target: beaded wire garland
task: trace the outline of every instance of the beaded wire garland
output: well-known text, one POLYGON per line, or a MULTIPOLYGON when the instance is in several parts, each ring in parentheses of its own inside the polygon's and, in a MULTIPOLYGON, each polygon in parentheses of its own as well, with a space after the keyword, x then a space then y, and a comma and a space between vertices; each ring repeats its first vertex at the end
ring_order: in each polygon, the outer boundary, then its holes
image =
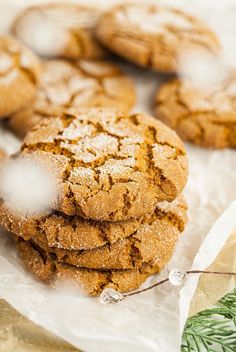
POLYGON ((114 304, 118 303, 122 301, 128 297, 140 294, 150 290, 156 287, 164 284, 168 282, 169 282, 174 286, 178 286, 183 285, 188 275, 193 274, 217 275, 221 275, 236 276, 236 272, 223 272, 203 270, 194 270, 182 271, 178 269, 174 269, 170 272, 168 277, 149 286, 145 288, 127 293, 122 294, 120 292, 110 288, 107 288, 103 290, 100 296, 100 302, 103 304, 114 304))

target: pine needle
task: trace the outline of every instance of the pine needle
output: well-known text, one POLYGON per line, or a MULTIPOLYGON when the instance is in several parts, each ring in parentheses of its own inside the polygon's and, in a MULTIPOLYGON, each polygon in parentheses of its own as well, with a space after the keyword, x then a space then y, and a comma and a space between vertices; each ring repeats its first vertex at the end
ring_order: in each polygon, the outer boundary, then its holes
POLYGON ((181 352, 236 352, 236 288, 233 292, 220 299, 216 307, 204 311, 188 319, 183 336, 181 352))

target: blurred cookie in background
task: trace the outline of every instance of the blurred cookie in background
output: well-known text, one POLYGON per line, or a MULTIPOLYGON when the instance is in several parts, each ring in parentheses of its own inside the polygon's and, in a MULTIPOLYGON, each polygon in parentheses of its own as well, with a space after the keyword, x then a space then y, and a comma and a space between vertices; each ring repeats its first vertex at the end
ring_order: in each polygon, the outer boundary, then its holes
POLYGON ((96 33, 100 41, 110 50, 124 58, 138 65, 165 72, 174 72, 178 71, 178 57, 183 51, 196 49, 214 53, 218 52, 220 45, 217 37, 205 23, 198 19, 180 10, 156 5, 144 4, 129 4, 116 6, 100 17, 96 33))
POLYGON ((156 117, 163 121, 172 128, 185 140, 204 147, 219 148, 228 148, 226 147, 236 148, 236 71, 228 73, 226 77, 214 87, 207 87, 195 85, 193 81, 188 79, 180 80, 176 79, 163 84, 156 94, 155 101, 155 109, 156 117))
POLYGON ((40 63, 36 56, 29 50, 10 36, 0 36, 0 118, 3 118, 30 103, 36 94, 37 87, 40 73, 40 63))
POLYGON ((96 40, 94 36, 94 28, 100 15, 100 10, 90 7, 74 4, 56 3, 32 6, 27 8, 20 13, 14 22, 12 27, 12 31, 14 35, 38 54, 47 57, 62 57, 71 59, 84 58, 91 58, 96 59, 106 56, 105 51, 96 40))
POLYGON ((40 87, 35 100, 31 106, 21 110, 12 115, 9 120, 9 125, 19 137, 24 137, 31 129, 34 126, 45 117, 52 117, 59 113, 62 108, 79 107, 85 108, 90 107, 113 107, 125 112, 129 112, 135 103, 136 97, 134 82, 127 76, 121 72, 118 66, 107 61, 97 60, 83 60, 71 62, 63 60, 49 60, 43 62, 42 68, 43 68, 40 87))

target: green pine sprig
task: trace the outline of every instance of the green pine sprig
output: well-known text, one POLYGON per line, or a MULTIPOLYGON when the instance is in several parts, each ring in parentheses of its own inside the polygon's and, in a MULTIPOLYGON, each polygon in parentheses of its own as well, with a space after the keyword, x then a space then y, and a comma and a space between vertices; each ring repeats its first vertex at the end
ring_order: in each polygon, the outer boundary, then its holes
POLYGON ((181 352, 236 352, 236 288, 233 293, 228 294, 219 301, 216 307, 204 311, 188 319, 184 330, 181 352))

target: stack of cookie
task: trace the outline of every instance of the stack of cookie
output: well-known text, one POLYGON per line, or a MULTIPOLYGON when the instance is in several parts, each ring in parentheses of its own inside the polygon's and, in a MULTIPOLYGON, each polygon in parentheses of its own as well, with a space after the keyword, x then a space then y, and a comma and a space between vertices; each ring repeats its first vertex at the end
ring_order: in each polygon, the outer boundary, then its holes
MULTIPOLYGON (((32 158, 40 165, 48 169, 55 176, 60 187, 57 199, 52 200, 50 211, 36 216, 25 215, 18 209, 12 209, 4 197, 0 198, 0 223, 15 236, 19 252, 28 269, 41 280, 55 285, 59 281, 68 280, 86 294, 97 295, 107 286, 122 292, 134 290, 149 276, 161 270, 171 257, 186 222, 186 202, 181 194, 187 180, 187 159, 183 144, 174 132, 158 120, 144 114, 129 115, 136 98, 134 83, 117 66, 106 59, 109 55, 105 48, 135 64, 160 71, 176 73, 178 69, 178 57, 187 49, 198 49, 217 55, 219 48, 218 40, 208 27, 197 19, 178 10, 152 5, 127 4, 115 7, 103 15, 96 9, 74 4, 46 4, 27 8, 17 17, 12 26, 12 34, 33 50, 35 54, 11 37, 0 37, 1 58, 0 71, 0 118, 6 118, 11 129, 21 138, 25 138, 18 158, 32 158)), ((170 124, 177 114, 181 123, 186 122, 181 113, 189 92, 184 92, 184 97, 179 106, 175 95, 181 96, 175 84, 169 88, 161 90, 157 98, 156 111, 159 117, 170 124)), ((187 127, 182 129, 187 136, 191 129, 187 127)))
POLYGON ((2 200, 0 207, 0 223, 16 236, 19 252, 28 269, 41 280, 54 284, 59 281, 67 279, 88 295, 98 295, 104 288, 109 287, 123 292, 135 289, 150 275, 160 271, 170 259, 186 221, 186 204, 181 194, 187 179, 187 162, 185 150, 181 141, 174 132, 157 120, 144 114, 129 115, 108 109, 93 109, 87 110, 75 110, 71 109, 51 118, 45 118, 26 135, 19 158, 33 157, 44 167, 48 166, 56 171, 60 186, 60 193, 57 203, 53 203, 53 211, 49 214, 30 218, 14 213, 2 200))

